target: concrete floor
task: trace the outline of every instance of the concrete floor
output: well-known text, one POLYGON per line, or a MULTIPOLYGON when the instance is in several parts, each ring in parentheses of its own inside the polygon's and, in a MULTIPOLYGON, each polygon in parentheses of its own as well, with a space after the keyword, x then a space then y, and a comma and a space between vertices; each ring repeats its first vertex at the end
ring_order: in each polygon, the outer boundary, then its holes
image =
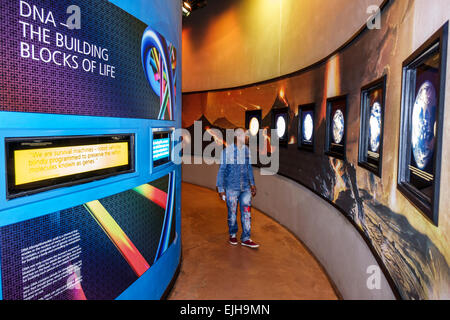
MULTIPOLYGON (((252 209, 252 239, 260 244, 260 248, 256 250, 240 246, 232 246, 228 242, 226 202, 221 201, 214 191, 183 182, 182 189, 182 234, 183 260, 179 276, 168 299, 206 299, 229 300, 254 299, 337 299, 337 296, 322 268, 314 258, 292 234, 280 225, 256 209, 252 209)), ((240 217, 238 217, 240 230, 240 217)))

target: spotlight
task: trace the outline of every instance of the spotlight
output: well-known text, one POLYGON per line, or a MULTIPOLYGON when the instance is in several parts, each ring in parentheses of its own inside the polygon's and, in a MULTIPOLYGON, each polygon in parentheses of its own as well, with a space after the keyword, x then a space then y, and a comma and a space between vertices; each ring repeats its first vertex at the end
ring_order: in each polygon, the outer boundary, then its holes
POLYGON ((192 8, 188 1, 183 1, 182 7, 182 11, 184 16, 187 17, 189 16, 192 10, 192 8))

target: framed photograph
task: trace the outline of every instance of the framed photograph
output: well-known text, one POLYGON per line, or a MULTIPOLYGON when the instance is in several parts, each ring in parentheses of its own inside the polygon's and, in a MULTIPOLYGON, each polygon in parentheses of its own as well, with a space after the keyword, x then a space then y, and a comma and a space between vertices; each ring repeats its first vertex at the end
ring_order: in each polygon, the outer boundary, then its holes
POLYGON ((314 152, 315 113, 315 104, 308 104, 306 105, 300 105, 298 108, 298 122, 297 143, 299 149, 314 152))
POLYGON ((403 63, 401 122, 400 131, 398 189, 436 225, 438 225, 439 207, 439 196, 443 124, 447 54, 448 22, 438 31, 403 63))
POLYGON ((339 159, 346 160, 346 149, 347 127, 347 96, 336 97, 327 99, 326 128, 326 133, 325 154, 339 159))
POLYGON ((377 175, 377 176, 381 178, 382 166, 383 141, 384 123, 385 97, 386 80, 386 76, 383 77, 365 86, 361 90, 361 108, 359 149, 358 162, 359 166, 363 167, 377 175))
POLYGON ((279 139, 280 146, 287 146, 289 138, 288 128, 289 124, 289 108, 288 107, 284 108, 272 109, 272 129, 275 129, 279 139))

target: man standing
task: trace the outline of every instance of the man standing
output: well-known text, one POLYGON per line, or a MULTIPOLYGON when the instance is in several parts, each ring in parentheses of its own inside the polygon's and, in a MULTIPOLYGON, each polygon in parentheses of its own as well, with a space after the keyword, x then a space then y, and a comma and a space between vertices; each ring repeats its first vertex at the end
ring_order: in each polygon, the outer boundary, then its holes
POLYGON ((250 156, 249 148, 245 145, 246 135, 242 128, 237 128, 235 132, 234 144, 227 147, 222 153, 221 163, 217 177, 217 190, 221 199, 226 200, 228 211, 229 241, 233 246, 238 244, 236 236, 238 230, 237 217, 237 207, 239 203, 241 217, 242 232, 241 239, 241 245, 256 249, 260 246, 250 239, 251 229, 251 204, 252 196, 256 196, 256 190, 250 156))

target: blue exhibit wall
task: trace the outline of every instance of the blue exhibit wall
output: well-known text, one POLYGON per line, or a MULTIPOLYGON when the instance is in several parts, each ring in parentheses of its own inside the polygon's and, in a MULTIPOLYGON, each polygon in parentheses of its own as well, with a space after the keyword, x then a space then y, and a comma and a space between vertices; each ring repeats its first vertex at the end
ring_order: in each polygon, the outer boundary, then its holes
MULTIPOLYGON (((182 21, 181 8, 178 1, 154 0, 156 1, 136 0, 112 0, 111 2, 115 4, 144 22, 158 30, 162 34, 178 48, 177 65, 177 78, 179 83, 176 89, 176 96, 182 97, 181 86, 182 77, 181 74, 182 67, 181 54, 182 42, 181 44, 182 21)), ((181 166, 174 166, 176 174, 176 231, 178 236, 177 240, 168 250, 158 263, 146 274, 137 281, 126 291, 118 299, 152 299, 160 297, 165 291, 177 268, 181 258, 181 166)), ((175 128, 181 128, 181 110, 182 99, 177 99, 175 109, 175 128)), ((171 171, 168 167, 167 172, 171 171)))
MULTIPOLYGON (((172 129, 181 127, 181 9, 178 1, 154 0, 115 0, 110 2, 139 20, 132 23, 143 23, 160 34, 165 40, 176 48, 176 81, 171 120, 158 120, 149 116, 126 115, 127 109, 133 110, 133 105, 123 106, 124 116, 110 116, 107 110, 103 115, 88 111, 83 113, 69 112, 38 112, 43 109, 33 110, 31 104, 26 112, 18 112, 14 105, 14 98, 2 99, 0 109, 0 159, 6 159, 5 138, 18 137, 47 137, 134 134, 135 140, 135 148, 134 152, 135 164, 134 172, 125 173, 85 183, 60 187, 22 197, 7 200, 7 165, 5 160, 0 161, 0 270, 0 299, 16 299, 25 298, 25 294, 16 296, 8 288, 16 275, 20 281, 20 272, 11 267, 13 255, 8 255, 15 247, 19 247, 23 244, 10 242, 17 236, 18 241, 26 241, 17 234, 38 234, 51 225, 55 230, 48 231, 49 237, 37 236, 32 239, 45 241, 53 238, 49 235, 62 236, 59 228, 78 215, 82 216, 92 202, 101 201, 104 206, 127 198, 133 189, 133 197, 138 194, 140 186, 165 185, 168 198, 165 217, 158 216, 158 221, 152 222, 169 228, 154 235, 149 234, 150 239, 144 239, 142 243, 153 243, 157 257, 146 255, 147 248, 138 245, 135 239, 139 237, 125 232, 147 260, 150 268, 138 275, 127 269, 128 275, 116 275, 121 269, 114 270, 109 264, 126 265, 125 259, 119 262, 110 261, 109 251, 97 242, 98 250, 105 250, 102 263, 104 268, 83 275, 84 261, 81 270, 82 280, 80 284, 86 283, 82 297, 88 299, 160 299, 167 289, 176 272, 181 256, 180 218, 181 178, 181 166, 170 163, 157 167, 152 166, 152 129, 172 129), (105 281, 115 281, 117 276, 126 287, 118 287, 110 292, 107 284, 92 287, 92 283, 105 281), (174 231, 170 229, 172 221, 175 225, 174 231), (169 211, 174 214, 174 218, 170 219, 169 211), (163 233, 167 234, 167 239, 163 240, 163 233), (162 248, 164 240, 168 248, 162 248), (100 277, 95 281, 95 274, 100 277)), ((118 212, 116 221, 124 231, 130 226, 139 229, 139 221, 128 221, 133 213, 127 203, 122 203, 122 213, 118 212)), ((80 298, 75 293, 72 297, 60 296, 55 291, 46 297, 59 299, 80 298)), ((127 83, 127 89, 131 95, 139 95, 142 90, 127 83)), ((161 209, 151 202, 142 204, 141 208, 154 208, 153 215, 161 209)), ((2 95, 8 96, 7 77, 2 78, 2 95)), ((88 240, 81 235, 81 243, 86 242, 88 247, 94 237, 91 233, 88 240)), ((48 4, 48 2, 37 0, 28 3, 48 4)), ((42 298, 29 292, 29 297, 42 298)), ((110 254, 122 258, 117 251, 110 254)), ((91 0, 79 0, 83 5, 91 0)), ((1 52, 3 61, 5 52, 3 47, 1 52)), ((81 256, 85 255, 91 248, 87 248, 81 256)), ((98 227, 94 220, 88 222, 98 227)), ((102 5, 112 6, 105 1, 102 5)), ((19 69, 17 77, 22 76, 19 69)), ((41 89, 34 83, 37 91, 41 89)), ((98 261, 97 267, 103 268, 98 261)), ((48 101, 53 101, 51 95, 48 101)), ((108 210, 113 217, 113 212, 108 210)))

